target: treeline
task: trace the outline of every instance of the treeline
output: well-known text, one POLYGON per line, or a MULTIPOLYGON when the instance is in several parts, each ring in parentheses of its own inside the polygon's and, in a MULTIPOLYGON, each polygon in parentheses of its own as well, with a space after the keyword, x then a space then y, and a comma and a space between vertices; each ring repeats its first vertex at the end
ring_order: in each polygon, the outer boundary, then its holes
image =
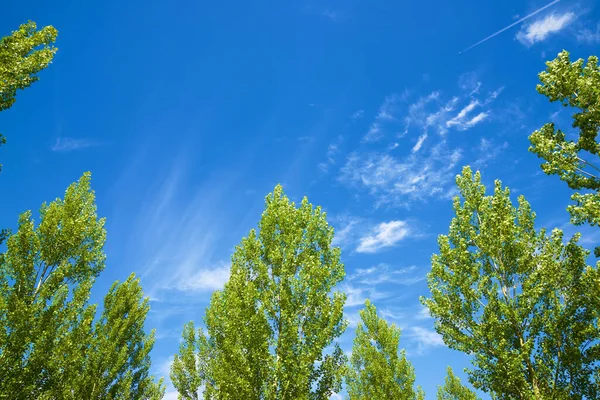
MULTIPOLYGON (((367 299, 357 328, 350 358, 336 342, 349 325, 342 312, 347 295, 336 289, 346 276, 338 248, 332 246, 334 232, 323 211, 304 198, 299 205, 289 200, 279 185, 266 197, 265 208, 258 224, 234 249, 228 283, 213 294, 204 318, 205 330, 195 328, 193 321, 184 326, 179 352, 175 355, 170 377, 181 399, 320 400, 340 392, 344 383, 350 399, 424 399, 424 391, 415 385, 415 370, 400 347, 401 330, 378 316, 375 306, 367 299)), ((468 376, 471 385, 497 399, 600 399, 600 271, 586 263, 590 252, 578 244, 579 234, 567 239, 560 230, 535 230, 535 214, 523 195, 513 204, 509 190, 498 181, 488 194, 479 173, 465 167, 455 180, 460 194, 453 199, 454 215, 447 234, 438 236, 439 251, 433 255, 428 281, 431 296, 420 299, 435 319, 435 328, 449 347, 473 356, 468 376)), ((89 172, 67 189, 65 196, 41 207, 37 223, 29 210, 19 217, 17 231, 2 230, 0 261, 0 399, 161 399, 165 393, 164 382, 150 375, 154 331, 146 333, 143 326, 150 307, 134 274, 124 282, 115 282, 105 297, 101 314, 89 301, 91 287, 106 265, 103 247, 105 236, 104 219, 98 218, 89 172)), ((530 136, 531 151, 543 159, 542 170, 549 175, 558 175, 574 192, 569 210, 573 224, 600 225, 600 168, 593 162, 600 149, 597 136, 600 125, 600 74, 597 57, 572 62, 564 50, 540 75, 539 93, 575 110, 573 126, 580 135, 571 141, 550 122, 530 136)), ((55 53, 56 29, 28 23, 0 41, 0 111, 13 106, 17 92, 37 81, 37 73, 49 65, 55 53)), ((446 379, 438 388, 437 399, 476 399, 475 393, 461 382, 449 367, 446 379)))

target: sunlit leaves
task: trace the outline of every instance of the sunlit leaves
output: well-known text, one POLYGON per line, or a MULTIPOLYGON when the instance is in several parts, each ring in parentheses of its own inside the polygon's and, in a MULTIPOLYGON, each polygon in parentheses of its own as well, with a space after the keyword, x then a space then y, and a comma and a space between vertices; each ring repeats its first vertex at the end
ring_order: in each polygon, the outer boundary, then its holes
POLYGON ((560 129, 556 129, 554 123, 547 123, 529 137, 531 144, 530 150, 545 160, 541 167, 545 173, 557 175, 573 189, 578 191, 571 196, 576 203, 568 207, 573 223, 577 225, 588 223, 592 225, 600 225, 600 166, 598 158, 600 147, 597 136, 600 128, 600 70, 598 66, 598 58, 594 56, 589 57, 586 64, 582 58, 571 63, 568 52, 563 51, 553 60, 546 63, 547 70, 539 74, 541 83, 537 88, 538 92, 544 95, 552 102, 558 101, 565 107, 571 107, 575 112, 573 116, 573 128, 578 128, 578 138, 568 139, 569 135, 560 129))
POLYGON ((192 334, 193 325, 186 326, 184 332, 184 344, 175 360, 172 373, 181 396, 192 399, 198 388, 198 381, 202 382, 205 399, 328 399, 331 394, 340 390, 345 356, 334 339, 342 334, 347 324, 343 317, 344 294, 333 289, 344 278, 344 268, 340 261, 340 249, 331 247, 333 232, 320 208, 314 208, 305 198, 298 207, 284 195, 280 185, 266 199, 266 206, 259 223, 258 231, 252 230, 236 248, 232 258, 231 275, 223 290, 214 293, 205 316, 207 331, 192 334), (197 360, 192 357, 192 348, 197 348, 197 360))
POLYGON ((393 400, 413 400, 419 398, 420 389, 415 390, 414 386, 415 378, 414 368, 406 358, 404 351, 399 351, 400 329, 394 325, 390 325, 383 319, 378 317, 375 306, 367 300, 364 309, 360 311, 361 322, 359 322, 357 329, 347 374, 346 385, 350 400, 388 399, 393 400))
POLYGON ((454 215, 448 235, 439 236, 439 252, 432 257, 432 271, 427 275, 432 297, 422 300, 436 319, 436 328, 448 346, 474 356, 474 369, 469 372, 469 379, 475 387, 504 398, 553 398, 558 399, 597 398, 599 391, 598 373, 600 356, 598 319, 599 315, 598 300, 600 276, 598 268, 586 266, 587 252, 577 244, 578 234, 565 244, 562 232, 556 228, 549 236, 544 230, 535 231, 533 213, 527 201, 521 196, 516 207, 512 202, 509 191, 497 180, 493 194, 487 197, 479 173, 473 174, 467 166, 456 179, 460 194, 454 200, 454 215))

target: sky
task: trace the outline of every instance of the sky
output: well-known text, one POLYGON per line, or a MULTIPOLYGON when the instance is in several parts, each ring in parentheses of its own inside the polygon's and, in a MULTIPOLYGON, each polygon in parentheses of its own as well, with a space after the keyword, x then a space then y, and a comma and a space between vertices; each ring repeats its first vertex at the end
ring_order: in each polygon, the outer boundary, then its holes
MULTIPOLYGON (((597 54, 600 44, 600 11, 591 0, 546 1, 436 0, 408 2, 374 0, 229 1, 213 2, 136 0, 91 2, 33 0, 5 6, 0 16, 1 36, 30 19, 59 29, 56 59, 32 87, 19 93, 14 107, 0 114, 0 126, 9 143, 0 149, 2 192, 0 227, 15 227, 19 213, 63 195, 66 187, 90 170, 100 216, 107 217, 106 267, 93 289, 92 301, 100 302, 114 280, 124 280, 132 271, 139 275, 152 306, 145 326, 157 329, 152 372, 166 377, 185 322, 193 320, 200 324, 211 294, 227 280, 231 251, 259 220, 265 197, 280 182, 289 198, 297 202, 307 195, 312 204, 322 206, 335 230, 335 244, 341 247, 347 276, 339 288, 347 293, 345 312, 351 326, 339 340, 344 350, 350 351, 358 312, 369 297, 382 317, 402 328, 401 344, 415 368, 417 383, 433 398, 449 364, 464 381, 463 369, 470 366, 470 357, 446 347, 418 298, 428 294, 426 279, 438 235, 446 233, 453 214, 451 198, 456 194, 454 179, 464 164, 479 170, 489 189, 497 178, 511 188, 512 196, 524 195, 537 213, 537 226, 583 232, 582 244, 591 248, 599 238, 597 231, 568 225, 569 190, 558 178, 542 175, 539 158, 528 152, 528 135, 550 120, 569 132, 571 113, 536 92, 537 74, 564 48, 576 58, 597 54)), ((166 399, 177 398, 169 381, 166 399)))

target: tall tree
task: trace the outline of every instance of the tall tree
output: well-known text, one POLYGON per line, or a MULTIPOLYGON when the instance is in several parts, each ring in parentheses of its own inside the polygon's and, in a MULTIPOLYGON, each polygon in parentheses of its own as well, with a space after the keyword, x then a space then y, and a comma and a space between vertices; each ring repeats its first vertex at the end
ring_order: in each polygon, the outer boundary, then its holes
POLYGON ((568 207, 572 222, 577 225, 588 223, 592 225, 600 225, 600 166, 598 158, 600 150, 597 135, 600 128, 600 71, 596 55, 589 57, 586 65, 582 58, 571 63, 568 51, 563 51, 553 60, 546 63, 547 69, 539 74, 540 83, 537 87, 538 92, 544 95, 552 102, 558 101, 565 107, 570 107, 576 111, 573 117, 573 127, 578 129, 577 139, 567 139, 567 134, 560 129, 556 129, 554 123, 547 123, 529 137, 531 144, 530 150, 545 161, 541 166, 545 174, 558 175, 571 189, 584 192, 576 192, 571 196, 575 203, 568 207))
MULTIPOLYGON (((17 91, 28 87, 39 79, 37 74, 50 64, 57 50, 53 45, 57 36, 57 30, 51 26, 47 26, 39 30, 34 22, 29 22, 22 25, 10 35, 0 38, 0 111, 6 110, 14 104, 17 91)), ((0 146, 6 143, 6 138, 0 133, 0 146)))
POLYGON ((591 399, 600 397, 600 334, 599 321, 600 307, 600 273, 598 267, 586 266, 587 251, 577 244, 579 234, 563 244, 563 233, 555 228, 549 237, 544 230, 536 231, 534 227, 535 215, 522 195, 516 207, 511 202, 509 190, 496 181, 493 195, 487 196, 478 171, 474 176, 469 166, 456 178, 460 194, 454 200, 455 216, 452 220, 448 235, 439 236, 439 253, 432 256, 432 268, 427 278, 432 298, 421 298, 436 319, 435 328, 449 347, 474 355, 474 369, 469 371, 469 380, 475 387, 504 399, 591 399))
POLYGON ((375 306, 367 299, 364 309, 359 312, 361 319, 357 327, 346 380, 346 385, 350 400, 388 399, 393 400, 404 400, 423 399, 424 395, 419 387, 416 391, 414 387, 415 377, 414 368, 406 358, 404 349, 399 354, 400 329, 394 325, 390 325, 383 319, 378 317, 375 306))
POLYGON ((173 384, 178 392, 178 398, 186 400, 199 400, 199 391, 206 377, 205 373, 206 369, 200 363, 205 360, 209 360, 208 355, 201 355, 198 351, 209 349, 209 347, 206 343, 200 344, 199 340, 204 337, 201 330, 197 334, 193 322, 189 322, 184 327, 179 349, 179 354, 176 354, 172 363, 170 376, 173 384))
POLYGON ((147 374, 149 363, 148 353, 152 347, 152 335, 143 334, 143 324, 148 309, 147 300, 141 300, 142 293, 137 280, 131 278, 121 285, 115 284, 105 299, 104 310, 100 319, 94 324, 95 306, 88 304, 90 291, 95 279, 104 268, 105 256, 102 249, 105 239, 104 219, 97 219, 94 193, 90 188, 90 174, 86 173, 79 181, 68 188, 64 198, 42 205, 40 212, 41 222, 36 227, 30 210, 21 215, 17 232, 8 237, 6 251, 0 255, 0 377, 0 398, 38 398, 45 399, 66 398, 131 399, 154 398, 163 390, 147 374))
POLYGON ((81 327, 85 329, 77 333, 77 340, 66 343, 60 353, 69 355, 66 359, 60 360, 65 364, 60 381, 62 388, 61 398, 69 399, 127 399, 134 400, 143 399, 160 400, 164 394, 164 387, 162 377, 157 385, 149 374, 151 364, 150 355, 154 342, 154 330, 149 334, 144 333, 144 323, 149 309, 148 298, 144 298, 139 279, 132 274, 124 283, 114 282, 104 300, 104 306, 99 320, 94 324, 89 323, 94 307, 89 307, 84 318, 85 323, 81 327), (75 360, 70 356, 73 351, 82 355, 75 360))
POLYGON ((447 374, 444 386, 438 386, 437 400, 478 400, 478 399, 475 393, 467 387, 463 385, 458 377, 454 375, 452 370, 449 366, 447 369, 447 374))
MULTIPOLYGON (((214 293, 205 315, 206 333, 199 331, 199 338, 192 338, 193 326, 187 326, 184 335, 189 337, 172 370, 172 375, 185 377, 180 380, 194 391, 198 386, 198 376, 204 386, 204 398, 209 399, 327 399, 341 388, 343 369, 346 359, 340 347, 334 340, 342 334, 347 324, 343 317, 344 293, 332 290, 344 278, 344 268, 340 261, 340 250, 331 246, 333 231, 320 207, 314 208, 305 197, 298 208, 284 194, 280 185, 266 199, 266 207, 260 220, 258 233, 253 229, 236 249, 232 258, 231 275, 223 290, 214 293), (198 346, 198 364, 195 364, 188 350, 194 343, 198 346)), ((195 398, 186 394, 180 389, 181 398, 195 398)))

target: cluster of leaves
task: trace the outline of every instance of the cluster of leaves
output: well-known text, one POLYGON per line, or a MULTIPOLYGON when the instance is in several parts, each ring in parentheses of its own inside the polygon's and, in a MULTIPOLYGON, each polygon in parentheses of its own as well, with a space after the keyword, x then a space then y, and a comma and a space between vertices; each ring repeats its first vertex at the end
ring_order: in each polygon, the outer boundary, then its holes
POLYGON ((456 181, 461 194, 454 199, 455 218, 451 222, 449 234, 439 236, 439 254, 434 254, 428 280, 432 297, 421 299, 436 319, 436 329, 449 347, 473 355, 475 369, 469 372, 470 381, 475 387, 504 399, 553 399, 596 398, 600 395, 600 329, 598 325, 600 313, 600 270, 586 265, 587 251, 577 244, 579 233, 564 244, 562 231, 556 229, 548 236, 544 230, 536 231, 534 227, 535 215, 522 195, 516 207, 511 202, 509 190, 496 181, 494 194, 487 197, 479 174, 466 167, 456 181))
POLYGON ((588 223, 594 226, 600 225, 600 167, 598 158, 600 150, 597 135, 600 128, 600 71, 596 55, 589 57, 586 65, 582 58, 571 63, 568 51, 562 51, 555 60, 547 62, 547 70, 539 74, 541 83, 537 87, 538 92, 544 95, 552 102, 558 101, 565 107, 570 107, 578 110, 573 116, 573 128, 580 130, 577 139, 567 139, 567 134, 556 128, 554 123, 547 123, 529 137, 531 144, 530 150, 545 161, 541 166, 546 174, 557 175, 572 189, 585 192, 576 192, 571 196, 575 203, 568 207, 572 223, 576 225, 588 223))
POLYGON ((196 393, 200 385, 204 385, 204 398, 287 399, 328 399, 331 394, 340 390, 345 357, 340 347, 332 341, 342 334, 347 324, 343 317, 344 294, 331 289, 344 278, 344 268, 340 261, 340 249, 331 247, 333 232, 320 208, 314 208, 305 197, 298 209, 283 193, 281 186, 277 186, 273 194, 267 196, 265 209, 259 224, 259 232, 252 230, 236 249, 232 258, 231 275, 223 290, 214 293, 205 317, 208 336, 201 330, 195 336, 193 324, 186 326, 180 355, 175 357, 172 374, 172 380, 181 393, 196 393), (197 366, 194 360, 193 349, 197 349, 197 366), (324 350, 332 345, 333 349, 330 353, 324 350))
POLYGON ((105 255, 102 249, 105 239, 104 219, 97 218, 93 192, 90 188, 90 176, 88 172, 77 182, 67 189, 64 200, 58 199, 41 207, 39 226, 35 225, 30 211, 21 214, 17 231, 8 237, 5 252, 0 255, 0 377, 0 398, 81 399, 160 399, 164 390, 162 382, 156 383, 148 373, 150 366, 149 354, 154 343, 153 332, 145 335, 143 327, 149 307, 137 279, 132 275, 123 283, 115 282, 106 296, 100 317, 96 319, 96 306, 87 303, 94 280, 104 268, 105 255))
MULTIPOLYGON (((48 66, 51 62, 57 49, 53 45, 57 36, 57 30, 51 26, 47 26, 39 30, 34 22, 29 22, 22 25, 10 35, 0 39, 0 111, 6 110, 14 104, 17 91, 28 87, 39 79, 37 74, 48 66)), ((0 146, 6 143, 6 138, 0 133, 0 146)))

